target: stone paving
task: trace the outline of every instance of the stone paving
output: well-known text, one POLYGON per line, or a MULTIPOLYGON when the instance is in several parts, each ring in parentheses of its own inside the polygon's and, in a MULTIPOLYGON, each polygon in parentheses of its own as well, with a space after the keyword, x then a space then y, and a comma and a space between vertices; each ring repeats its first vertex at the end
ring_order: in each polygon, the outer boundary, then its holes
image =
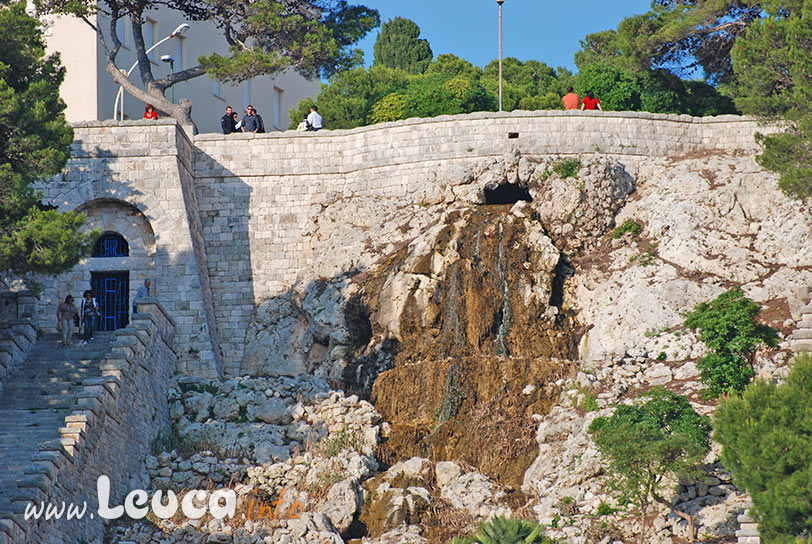
POLYGON ((47 448, 59 447, 60 441, 59 429, 65 425, 64 419, 69 413, 75 401, 75 392, 85 379, 101 377, 99 363, 110 351, 114 333, 96 333, 95 340, 84 346, 77 337, 72 345, 65 347, 58 343, 58 334, 47 334, 38 340, 25 362, 13 369, 0 396, 0 519, 6 517, 10 510, 12 498, 18 494, 17 482, 26 479, 35 469, 31 462, 47 448))

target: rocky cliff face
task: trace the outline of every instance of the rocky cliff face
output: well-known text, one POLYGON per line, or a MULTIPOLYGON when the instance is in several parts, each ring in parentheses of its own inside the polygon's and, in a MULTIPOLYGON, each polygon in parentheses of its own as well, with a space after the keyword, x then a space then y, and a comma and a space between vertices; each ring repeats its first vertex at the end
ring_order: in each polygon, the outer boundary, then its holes
MULTIPOLYGON (((268 498, 285 486, 310 482, 302 497, 311 516, 304 525, 288 522, 275 533, 261 523, 245 525, 246 542, 285 536, 335 542, 366 536, 365 542, 443 542, 497 513, 530 516, 548 525, 548 533, 574 543, 622 540, 637 531, 633 515, 606 512, 616 505, 605 489, 599 454, 586 433, 590 421, 657 384, 688 395, 699 412, 712 413, 714 405, 702 401, 695 362, 705 351, 693 334, 681 328, 683 312, 737 284, 764 306, 763 319, 790 334, 807 285, 812 284, 812 223, 808 207, 787 200, 749 156, 707 153, 641 161, 631 174, 617 161, 597 155, 582 157, 572 176, 552 158, 507 157, 483 161, 447 179, 418 184, 412 196, 399 203, 361 196, 325 202, 312 235, 312 250, 318 258, 312 277, 259 306, 247 336, 242 372, 250 376, 209 393, 199 387, 180 396, 174 410, 177 434, 210 450, 196 474, 217 474, 219 464, 240 475, 244 494, 263 488, 268 498), (613 238, 613 228, 631 219, 640 231, 613 238), (217 449, 219 435, 240 450, 217 449), (329 395, 331 386, 359 396, 329 395)), ((712 452, 703 477, 675 485, 674 500, 697 517, 701 533, 731 536, 746 502, 712 452)), ((758 355, 758 374, 770 378, 782 377, 789 355, 786 345, 758 355)), ((683 523, 663 512, 654 522, 653 543, 688 536, 683 523)), ((173 457, 150 462, 155 478, 169 478, 189 460, 173 457)), ((236 542, 236 534, 213 523, 207 534, 218 531, 236 542)))

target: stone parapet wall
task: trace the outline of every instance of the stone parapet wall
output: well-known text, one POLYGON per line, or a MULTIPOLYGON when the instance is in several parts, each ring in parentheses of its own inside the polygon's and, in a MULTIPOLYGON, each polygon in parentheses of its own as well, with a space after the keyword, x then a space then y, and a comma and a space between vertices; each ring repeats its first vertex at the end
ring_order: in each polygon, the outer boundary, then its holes
POLYGON ((4 382, 11 372, 12 368, 24 361, 31 350, 37 339, 38 331, 37 296, 29 291, 1 291, 0 296, 0 394, 2 394, 4 382))
POLYGON ((12 498, 16 517, 0 521, 0 544, 28 542, 49 543, 76 542, 100 542, 104 529, 103 521, 96 511, 98 507, 96 484, 99 475, 107 475, 111 482, 111 506, 120 504, 131 486, 130 475, 137 474, 159 431, 169 425, 168 398, 169 379, 176 371, 178 361, 171 347, 174 328, 171 320, 158 304, 151 302, 140 305, 144 313, 136 314, 131 325, 117 332, 110 356, 102 361, 102 378, 84 380, 76 402, 60 433, 60 438, 43 447, 26 470, 27 477, 18 484, 19 493, 12 498), (44 521, 24 520, 22 514, 27 504, 41 502, 58 504, 62 502, 76 504, 81 511, 83 503, 87 502, 87 511, 81 520, 44 521))
POLYGON ((516 149, 526 155, 567 155, 598 152, 602 154, 635 157, 670 156, 713 149, 755 151, 757 146, 753 135, 760 130, 755 120, 732 115, 703 118, 680 115, 653 114, 643 112, 542 111, 502 113, 482 112, 472 114, 400 121, 348 130, 227 135, 202 134, 196 137, 195 173, 198 178, 209 177, 292 175, 329 176, 365 172, 374 175, 373 169, 445 160, 463 160, 475 157, 499 156, 516 149))

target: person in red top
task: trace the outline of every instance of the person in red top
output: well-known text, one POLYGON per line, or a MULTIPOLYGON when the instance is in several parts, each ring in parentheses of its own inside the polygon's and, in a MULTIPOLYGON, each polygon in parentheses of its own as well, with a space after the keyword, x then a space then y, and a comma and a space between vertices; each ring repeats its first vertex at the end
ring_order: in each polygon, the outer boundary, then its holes
POLYGON ((146 119, 158 119, 158 115, 157 112, 151 104, 146 104, 145 108, 145 112, 143 118, 146 119))
POLYGON ((580 110, 598 110, 603 111, 599 101, 596 97, 595 99, 593 92, 589 90, 583 100, 581 106, 580 110))
POLYGON ((577 110, 580 102, 580 97, 574 92, 572 87, 567 87, 567 94, 562 97, 562 102, 565 110, 577 110))

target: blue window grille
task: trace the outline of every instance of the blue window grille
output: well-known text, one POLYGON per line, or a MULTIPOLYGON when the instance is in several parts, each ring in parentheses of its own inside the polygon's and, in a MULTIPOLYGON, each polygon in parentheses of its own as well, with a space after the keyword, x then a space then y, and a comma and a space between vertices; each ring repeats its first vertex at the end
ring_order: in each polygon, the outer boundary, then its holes
POLYGON ((125 327, 129 319, 129 303, 128 299, 129 281, 129 272, 91 272, 91 288, 100 306, 100 315, 96 328, 101 331, 110 331, 125 327))
POLYGON ((129 247, 127 242, 119 233, 105 233, 98 238, 91 256, 95 258, 118 257, 125 257, 129 256, 129 247))

